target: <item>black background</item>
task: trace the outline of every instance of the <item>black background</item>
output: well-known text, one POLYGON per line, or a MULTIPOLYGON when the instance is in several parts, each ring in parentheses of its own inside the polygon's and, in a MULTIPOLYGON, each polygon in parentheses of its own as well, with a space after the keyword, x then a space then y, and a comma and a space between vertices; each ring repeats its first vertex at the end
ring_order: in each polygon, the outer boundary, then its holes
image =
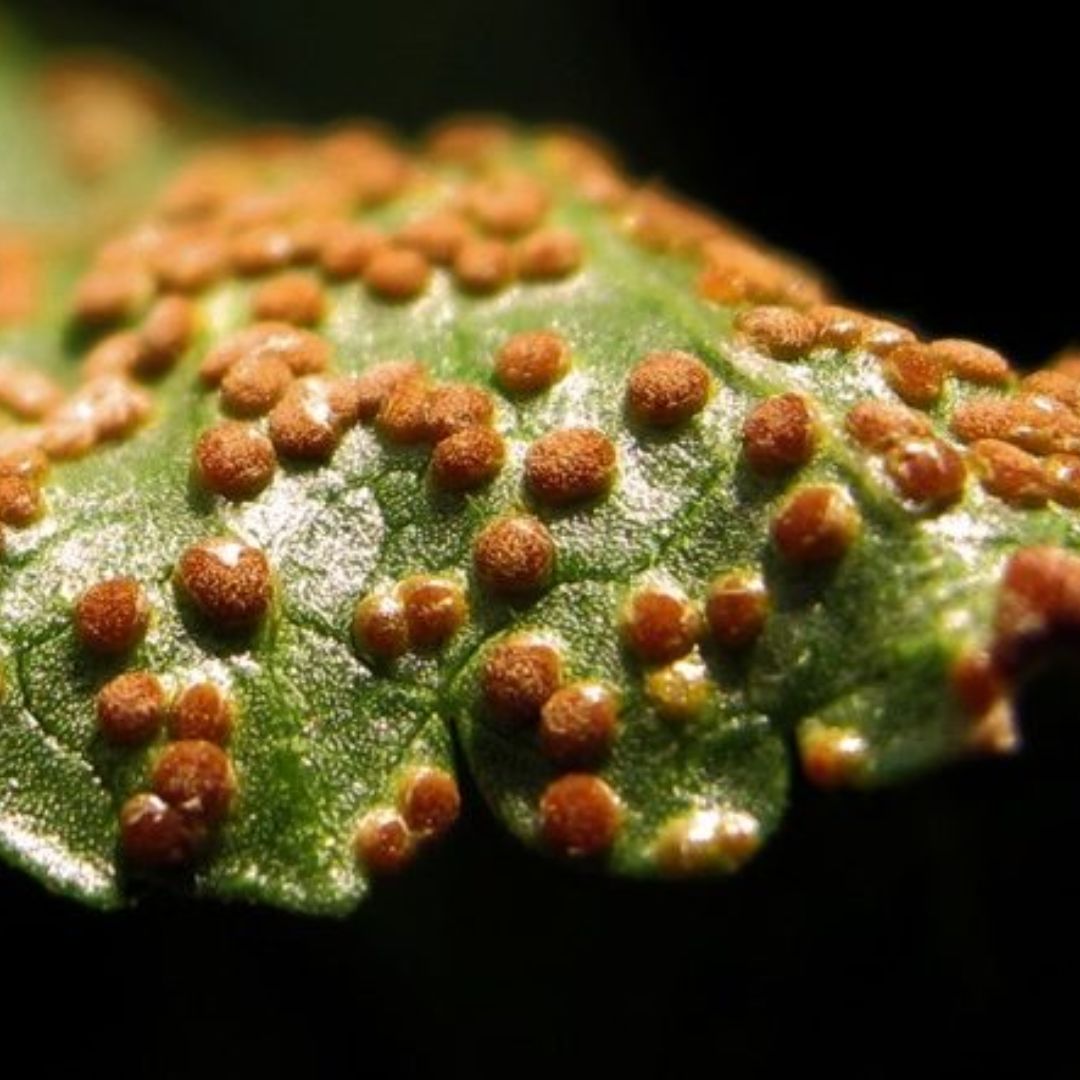
MULTIPOLYGON (((341 923, 310 920, 263 911, 157 900, 134 912, 103 916, 50 897, 15 873, 0 870, 6 1053, 30 1048, 38 1062, 154 1076, 447 1074, 491 1068, 513 1075, 641 1066, 665 1074, 759 1075, 772 1070, 867 1076, 979 1069, 1015 1056, 1032 1075, 1075 1075, 1073 976, 1079 959, 1074 868, 1080 813, 1075 677, 1062 670, 1032 686, 1021 704, 1027 747, 1017 759, 961 765, 892 792, 826 796, 797 786, 785 830, 737 881, 681 887, 614 883, 549 865, 505 839, 468 789, 468 818, 444 846, 341 923)), ((185 55, 196 93, 233 92, 251 114, 309 120, 366 112, 414 132, 448 110, 489 108, 531 119, 575 120, 612 138, 636 173, 660 177, 825 267, 852 300, 908 318, 928 334, 977 337, 1032 366, 1080 334, 1076 297, 1075 65, 1066 28, 1016 10, 996 24, 985 8, 965 23, 954 12, 873 6, 857 17, 703 6, 556 2, 368 3, 159 0, 151 10, 118 1, 101 6, 63 4, 44 13, 53 32, 77 40, 104 14, 106 39, 150 41, 150 57, 185 55)))

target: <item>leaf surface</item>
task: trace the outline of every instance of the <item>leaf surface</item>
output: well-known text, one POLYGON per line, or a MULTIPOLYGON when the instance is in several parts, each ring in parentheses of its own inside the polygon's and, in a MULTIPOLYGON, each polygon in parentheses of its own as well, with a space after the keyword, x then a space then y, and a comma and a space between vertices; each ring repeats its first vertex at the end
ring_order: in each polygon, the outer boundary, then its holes
POLYGON ((461 123, 411 153, 366 129, 237 139, 199 151, 99 243, 40 253, 62 296, 9 323, 3 341, 25 358, 0 374, 4 551, 0 568, 0 851, 52 887, 112 907, 154 882, 317 913, 349 911, 377 874, 405 863, 457 816, 456 756, 507 828, 541 849, 629 874, 730 872, 750 857, 781 820, 793 763, 823 786, 881 783, 968 753, 1014 746, 1007 698, 1032 642, 1077 625, 1076 547, 1080 384, 1067 364, 1023 382, 995 355, 966 343, 922 343, 895 324, 825 305, 824 288, 804 268, 667 194, 633 185, 597 148, 575 136, 461 123), (111 652, 92 636, 124 631, 125 609, 113 595, 102 631, 82 606, 97 585, 134 582, 147 623, 111 652), (185 691, 214 686, 232 725, 196 746, 182 722, 185 691), (119 677, 150 679, 149 721, 125 698, 119 720, 147 724, 138 739, 119 738, 107 704, 119 677), (227 425, 269 472, 240 494, 236 441, 204 458, 205 434, 227 425), (47 409, 11 408, 33 372, 48 372, 60 389, 47 409), (382 364, 406 360, 418 371, 364 406, 382 364), (269 571, 265 583, 229 573, 249 555, 269 571), (209 586, 189 569, 193 548, 215 564, 209 586), (103 303, 86 283, 121 287, 103 303), (222 383, 205 365, 224 354, 222 383))

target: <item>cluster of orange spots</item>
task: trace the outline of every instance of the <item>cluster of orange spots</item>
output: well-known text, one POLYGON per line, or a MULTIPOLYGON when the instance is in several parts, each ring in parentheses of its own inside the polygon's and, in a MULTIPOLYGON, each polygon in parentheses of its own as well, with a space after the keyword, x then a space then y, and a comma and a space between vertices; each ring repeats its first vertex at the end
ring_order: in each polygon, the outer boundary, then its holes
MULTIPOLYGON (((160 678, 147 670, 129 670, 112 678, 99 688, 95 704, 97 731, 106 742, 116 747, 139 748, 156 739, 166 722, 172 742, 159 754, 152 773, 152 791, 135 794, 120 810, 121 845, 131 861, 147 866, 170 866, 188 862, 204 845, 209 827, 219 822, 227 810, 236 786, 231 764, 221 745, 229 740, 233 723, 233 705, 218 687, 206 681, 187 686, 172 704, 160 678)), ((114 578, 97 583, 84 590, 73 608, 74 637, 85 650, 99 657, 120 657, 132 651, 146 635, 150 611, 144 589, 131 578, 114 578)))
POLYGON ((566 373, 570 365, 570 347, 561 336, 551 331, 540 330, 521 332, 512 336, 500 349, 495 360, 495 376, 503 390, 511 394, 524 396, 538 393, 551 387, 566 373))
POLYGON ((1070 508, 1080 503, 1080 378, 1059 367, 1030 374, 1022 380, 1015 395, 1010 397, 978 396, 957 405, 949 422, 954 435, 970 445, 969 455, 972 468, 987 492, 1019 508, 1040 506, 1050 499, 1070 508))
POLYGON ((1080 557, 1061 548, 1041 546, 1021 549, 1009 558, 1002 575, 994 624, 993 660, 998 669, 1008 674, 1025 660, 1036 655, 1040 646, 1055 635, 1074 635, 1080 632, 1080 557))
POLYGON ((788 497, 772 522, 771 530, 773 541, 782 556, 794 564, 815 564, 835 562, 845 554, 856 538, 861 525, 860 516, 848 492, 832 485, 808 485, 797 489, 788 497))
POLYGON ((668 428, 685 422, 702 410, 708 399, 712 380, 708 369, 700 359, 683 351, 671 350, 648 354, 634 366, 628 379, 626 401, 629 413, 637 422, 650 427, 668 428))
POLYGON ((495 645, 488 653, 481 676, 481 689, 485 714, 496 722, 511 727, 530 726, 538 722, 543 706, 562 684, 563 666, 561 652, 555 644, 541 637, 528 634, 519 634, 495 645))
POLYGON ((376 592, 361 599, 355 609, 352 626, 353 639, 362 653, 380 660, 394 659, 409 650, 432 650, 444 646, 463 625, 468 617, 468 606, 462 586, 450 579, 425 575, 416 575, 403 580, 392 590, 376 592))
POLYGON ((963 494, 967 472, 963 458, 949 443, 933 436, 932 426, 926 417, 902 405, 874 400, 858 402, 847 414, 845 424, 849 435, 860 445, 873 453, 884 455, 885 471, 903 497, 922 508, 940 508, 951 504, 963 494))
POLYGON ((694 719, 701 711, 707 699, 710 681, 696 648, 704 629, 703 619, 697 605, 675 590, 659 586, 647 586, 634 592, 628 598, 620 615, 619 628, 623 644, 634 657, 651 667, 645 678, 645 695, 663 719, 673 722, 684 722, 694 719))
POLYGON ((771 476, 790 471, 806 464, 814 454, 818 439, 818 428, 810 406, 804 397, 795 393, 785 393, 767 399, 755 407, 746 418, 742 427, 743 449, 747 463, 754 472, 763 476, 771 476))
POLYGON ((455 780, 444 770, 430 766, 416 766, 405 771, 397 787, 396 807, 378 807, 365 814, 359 823, 354 838, 354 852, 364 868, 373 874, 386 874, 400 871, 412 860, 419 844, 442 835, 455 823, 460 811, 460 794, 455 780))
POLYGON ((653 851, 656 862, 665 873, 675 876, 695 875, 717 870, 730 871, 737 869, 756 853, 761 842, 759 821, 748 812, 725 808, 700 808, 679 816, 668 822, 658 835, 653 851))
POLYGON ((866 777, 870 764, 869 748, 864 737, 854 728, 830 725, 811 719, 799 727, 798 746, 803 770, 809 780, 821 788, 836 788, 857 784, 866 777))
MULTIPOLYGON (((151 791, 138 793, 127 799, 119 813, 121 847, 128 861, 147 869, 167 869, 187 865, 205 849, 214 831, 226 817, 235 798, 237 783, 230 755, 221 747, 232 732, 232 705, 220 690, 211 683, 198 683, 184 690, 167 715, 171 741, 158 752, 151 773, 151 791)), ((155 700, 156 716, 155 728, 138 742, 149 741, 161 726, 167 708, 160 686, 155 700)))
MULTIPOLYGON (((151 399, 146 392, 121 374, 92 373, 68 396, 57 394, 46 380, 34 378, 24 381, 20 375, 10 377, 7 371, 0 373, 0 401, 34 423, 15 430, 6 438, 0 448, 5 455, 44 455, 51 460, 65 460, 81 456, 102 442, 126 439, 147 420, 151 411, 151 399)), ((40 481, 44 468, 34 471, 40 481)))
POLYGON ((615 476, 617 457, 615 446, 606 434, 591 428, 565 428, 548 433, 532 443, 525 456, 524 479, 527 491, 538 502, 557 507, 600 496, 609 489, 615 476))
POLYGON ((554 571, 556 552, 554 541, 546 526, 535 517, 519 514, 499 518, 487 524, 476 536, 473 546, 473 564, 477 579, 482 586, 501 596, 522 596, 537 592, 548 584, 554 571))
MULTIPOLYGON (((511 730, 536 729, 540 751, 557 769, 594 767, 608 755, 617 733, 618 705, 614 692, 604 685, 590 680, 563 685, 563 658, 556 643, 534 634, 519 633, 496 644, 488 652, 479 678, 483 712, 493 722, 511 730)), ((615 841, 622 815, 619 801, 609 786, 598 777, 587 773, 571 772, 548 783, 539 802, 539 828, 542 839, 551 849, 563 855, 588 857, 602 855, 615 841)))
POLYGON ((259 550, 229 538, 216 538, 195 544, 185 550, 178 560, 175 576, 178 589, 215 630, 226 632, 250 630, 262 620, 269 608, 273 591, 271 570, 265 555, 259 550))
MULTIPOLYGON (((825 286, 807 266, 788 255, 766 248, 733 229, 729 224, 713 220, 711 232, 688 241, 680 237, 674 248, 690 249, 700 255, 702 267, 697 284, 698 294, 707 300, 727 305, 745 302, 764 304, 790 304, 800 306, 821 303, 825 298, 825 286)), ((671 227, 662 217, 660 221, 663 229, 671 227)))

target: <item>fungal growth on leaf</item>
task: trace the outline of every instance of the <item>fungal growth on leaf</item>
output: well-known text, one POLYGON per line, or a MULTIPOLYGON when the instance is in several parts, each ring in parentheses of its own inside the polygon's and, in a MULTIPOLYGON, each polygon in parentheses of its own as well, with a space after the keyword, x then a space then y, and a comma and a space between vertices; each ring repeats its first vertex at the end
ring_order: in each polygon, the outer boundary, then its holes
MULTIPOLYGON (((401 871, 449 832, 475 790, 511 832, 551 857, 629 875, 730 874, 756 855, 780 822, 794 771, 821 788, 879 785, 965 755, 1012 750, 1019 742, 1009 708, 1019 680, 1046 646, 1080 634, 1080 368, 1074 356, 1022 379, 994 349, 959 339, 923 340, 913 329, 836 301, 808 268, 705 211, 624 174, 605 149, 578 134, 471 119, 447 123, 414 144, 361 121, 311 132, 218 131, 207 138, 136 79, 60 69, 40 117, 11 116, 37 197, 0 186, 0 854, 55 889, 107 908, 159 887, 318 912, 347 912, 382 875, 401 871), (129 127, 93 152, 93 95, 107 94, 129 127)), ((0 114, 44 76, 30 62, 2 55, 0 114)))

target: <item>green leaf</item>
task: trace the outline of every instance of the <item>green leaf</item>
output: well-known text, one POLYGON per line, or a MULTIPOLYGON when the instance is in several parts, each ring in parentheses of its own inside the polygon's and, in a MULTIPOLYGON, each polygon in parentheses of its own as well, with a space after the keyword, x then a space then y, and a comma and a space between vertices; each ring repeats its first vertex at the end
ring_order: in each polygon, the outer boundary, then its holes
POLYGON ((807 270, 704 213, 623 177, 604 152, 576 136, 463 122, 411 154, 369 129, 236 139, 200 150, 100 242, 37 251, 48 273, 80 278, 3 329, 4 350, 21 354, 0 373, 0 516, 6 522, 0 580, 0 852, 55 889, 109 907, 160 884, 313 912, 342 912, 454 822, 459 761, 496 814, 525 842, 580 863, 638 875, 734 871, 780 823, 793 765, 824 786, 881 783, 971 752, 1013 748, 1008 698, 1034 643, 1079 623, 1076 561, 1080 384, 1067 365, 1021 381, 996 354, 964 342, 923 343, 897 325, 825 304, 825 289, 807 270), (25 402, 42 371, 58 380, 45 405, 25 402), (378 398, 372 372, 399 379, 378 398))

